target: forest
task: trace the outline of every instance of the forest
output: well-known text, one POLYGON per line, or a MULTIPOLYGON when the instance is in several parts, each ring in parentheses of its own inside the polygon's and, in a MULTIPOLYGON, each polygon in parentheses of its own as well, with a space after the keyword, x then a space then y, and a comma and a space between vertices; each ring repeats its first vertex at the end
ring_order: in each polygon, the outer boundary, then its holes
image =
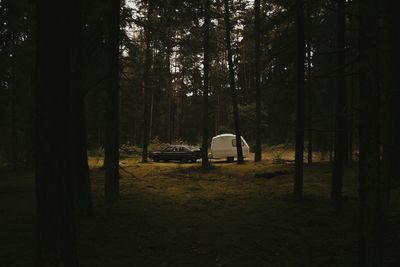
POLYGON ((0 266, 72 267, 145 266, 372 266, 400 266, 400 178, 395 157, 400 154, 400 123, 396 116, 400 111, 400 88, 394 72, 399 46, 394 19, 396 12, 394 0, 99 0, 0 0, 0 241, 0 266))

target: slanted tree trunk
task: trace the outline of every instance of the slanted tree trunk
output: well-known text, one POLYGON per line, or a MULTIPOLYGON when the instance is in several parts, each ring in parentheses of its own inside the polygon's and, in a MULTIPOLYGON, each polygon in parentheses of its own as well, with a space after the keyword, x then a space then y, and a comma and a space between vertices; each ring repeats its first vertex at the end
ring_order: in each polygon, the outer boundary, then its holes
POLYGON ((110 0, 110 14, 108 38, 109 71, 110 77, 107 92, 106 110, 105 117, 106 115, 105 144, 105 201, 107 205, 111 205, 113 201, 119 198, 119 41, 120 19, 120 0, 110 0))
POLYGON ((238 106, 237 101, 237 97, 233 61, 232 57, 233 57, 231 45, 230 31, 231 31, 230 21, 230 17, 229 0, 224 0, 225 14, 226 46, 228 55, 229 75, 229 79, 230 87, 232 95, 232 100, 234 120, 236 140, 237 154, 237 163, 240 164, 244 163, 243 157, 241 137, 240 126, 238 106))
POLYGON ((144 104, 143 113, 143 126, 142 161, 144 163, 148 161, 149 123, 149 99, 148 101, 149 95, 149 79, 150 71, 152 63, 151 39, 151 31, 150 26, 151 28, 152 6, 152 0, 148 0, 147 19, 147 24, 145 28, 145 40, 146 44, 145 59, 145 63, 143 77, 143 106, 144 104))
POLYGON ((36 134, 35 138, 36 154, 36 169, 35 173, 36 181, 37 221, 37 253, 36 266, 44 267, 49 266, 77 266, 76 237, 72 192, 74 175, 72 169, 78 156, 74 147, 76 142, 74 132, 79 126, 73 115, 77 87, 73 80, 74 72, 81 67, 77 65, 79 54, 79 39, 81 12, 81 3, 77 0, 66 0, 58 3, 59 12, 50 12, 48 8, 53 2, 45 0, 37 0, 36 17, 37 21, 36 40, 37 44, 36 51, 35 95, 36 113, 36 134), (54 31, 54 22, 63 22, 58 24, 58 29, 54 31))
POLYGON ((210 15, 210 0, 205 0, 204 7, 204 31, 203 36, 204 40, 204 63, 203 99, 203 111, 202 134, 202 169, 209 169, 210 165, 208 157, 208 141, 209 137, 208 128, 209 119, 208 110, 208 105, 209 83, 209 37, 210 15))
POLYGON ((254 31, 255 37, 255 78, 256 100, 256 137, 255 158, 255 162, 261 161, 262 157, 262 152, 261 129, 261 97, 260 74, 260 60, 261 56, 260 41, 260 0, 254 0, 255 16, 255 27, 254 31))
POLYGON ((304 68, 305 52, 305 45, 304 22, 304 0, 296 0, 296 18, 297 40, 296 76, 297 86, 297 101, 296 124, 296 134, 295 157, 294 189, 294 196, 297 201, 302 200, 303 182, 303 169, 304 141, 305 101, 305 72, 304 68))
POLYGON ((381 92, 379 86, 380 79, 379 75, 379 12, 379 5, 377 0, 365 0, 359 2, 359 49, 360 67, 359 71, 360 77, 360 106, 359 110, 360 116, 359 136, 360 140, 359 173, 359 197, 360 201, 359 212, 360 217, 359 236, 359 266, 382 266, 383 243, 384 233, 383 234, 384 221, 382 201, 383 197, 382 182, 380 174, 380 101, 381 92))
POLYGON ((345 22, 345 0, 337 0, 337 48, 337 64, 338 72, 337 79, 336 98, 335 121, 334 152, 331 191, 331 201, 336 206, 340 206, 342 195, 343 173, 344 161, 345 163, 347 133, 346 88, 345 63, 345 22))

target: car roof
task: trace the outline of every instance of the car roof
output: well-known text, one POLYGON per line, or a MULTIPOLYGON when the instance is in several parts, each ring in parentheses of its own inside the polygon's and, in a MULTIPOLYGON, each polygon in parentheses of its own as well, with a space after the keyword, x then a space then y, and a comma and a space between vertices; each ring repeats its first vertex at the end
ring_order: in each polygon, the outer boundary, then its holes
POLYGON ((185 145, 170 145, 166 147, 170 148, 177 147, 181 147, 189 149, 189 150, 196 149, 196 147, 195 146, 185 145))

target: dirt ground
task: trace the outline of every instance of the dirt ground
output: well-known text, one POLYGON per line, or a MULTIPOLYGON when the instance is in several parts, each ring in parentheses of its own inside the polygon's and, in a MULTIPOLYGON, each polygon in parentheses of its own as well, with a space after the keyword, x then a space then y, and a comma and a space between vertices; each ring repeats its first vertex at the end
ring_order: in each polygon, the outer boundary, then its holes
MULTIPOLYGON (((291 196, 293 176, 291 163, 273 164, 275 156, 270 154, 267 159, 259 163, 248 161, 243 165, 214 161, 210 171, 201 171, 199 163, 140 163, 137 159, 129 158, 121 160, 121 198, 114 204, 112 213, 107 213, 103 203, 103 180, 102 159, 90 158, 93 198, 96 214, 90 218, 81 219, 78 223, 78 246, 80 266, 91 267, 110 266, 357 266, 357 169, 355 165, 346 169, 344 183, 344 203, 341 211, 334 210, 329 203, 330 177, 331 166, 325 162, 305 166, 304 197, 303 203, 295 203, 291 196), (283 170, 286 174, 269 179, 255 178, 255 174, 283 170)), ((34 180, 32 171, 21 171, 17 173, 1 172, 0 185, 0 266, 32 266, 35 248, 34 180)), ((400 266, 397 252, 399 247, 400 195, 398 191, 392 193, 393 202, 389 220, 388 254, 385 259, 387 266, 400 266)))

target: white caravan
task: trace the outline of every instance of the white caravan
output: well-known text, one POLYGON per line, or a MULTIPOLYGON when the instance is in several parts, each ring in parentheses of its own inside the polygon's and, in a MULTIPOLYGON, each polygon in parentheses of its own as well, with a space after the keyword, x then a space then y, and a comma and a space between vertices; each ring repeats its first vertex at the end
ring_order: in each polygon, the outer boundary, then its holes
MULTIPOLYGON (((211 157, 216 159, 220 159, 225 158, 229 161, 233 161, 235 157, 237 158, 236 140, 236 136, 233 134, 229 134, 228 133, 224 134, 218 135, 212 138, 211 147, 211 157)), ((250 150, 249 146, 242 136, 241 139, 242 141, 242 145, 243 157, 247 157, 249 154, 250 150)))

